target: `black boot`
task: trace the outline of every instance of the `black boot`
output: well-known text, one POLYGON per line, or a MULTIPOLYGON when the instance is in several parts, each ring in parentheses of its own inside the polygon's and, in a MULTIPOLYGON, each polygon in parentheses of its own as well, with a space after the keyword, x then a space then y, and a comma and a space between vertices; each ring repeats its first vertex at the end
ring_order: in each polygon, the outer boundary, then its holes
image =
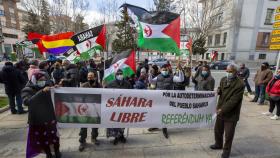
POLYGON ((62 156, 61 152, 55 152, 55 158, 61 158, 62 156))
POLYGON ((91 142, 96 145, 98 145, 96 146, 100 145, 100 141, 95 138, 91 138, 91 142))
POLYGON ((55 158, 61 158, 62 156, 62 155, 59 149, 59 145, 57 146, 58 145, 54 145, 55 154, 55 158))
POLYGON ((86 144, 87 143, 80 143, 79 150, 80 152, 84 151, 86 144))
POLYGON ((117 145, 119 140, 118 136, 117 138, 116 136, 113 142, 114 145, 117 145))
POLYGON ((163 128, 163 134, 166 139, 170 138, 169 137, 168 133, 167 128, 163 128))
POLYGON ((53 154, 52 156, 51 152, 46 152, 46 158, 52 158, 53 154))
POLYGON ((126 139, 122 134, 122 137, 121 135, 119 139, 122 143, 126 143, 126 139))

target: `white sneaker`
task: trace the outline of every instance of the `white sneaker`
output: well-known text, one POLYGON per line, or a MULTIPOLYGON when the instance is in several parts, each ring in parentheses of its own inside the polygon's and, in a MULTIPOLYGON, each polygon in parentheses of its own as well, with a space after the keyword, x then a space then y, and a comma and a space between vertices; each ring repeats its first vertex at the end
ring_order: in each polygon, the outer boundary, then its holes
POLYGON ((261 114, 268 116, 272 116, 274 115, 270 112, 264 112, 261 114))
POLYGON ((273 116, 269 118, 272 120, 276 120, 280 119, 280 117, 276 115, 273 116))

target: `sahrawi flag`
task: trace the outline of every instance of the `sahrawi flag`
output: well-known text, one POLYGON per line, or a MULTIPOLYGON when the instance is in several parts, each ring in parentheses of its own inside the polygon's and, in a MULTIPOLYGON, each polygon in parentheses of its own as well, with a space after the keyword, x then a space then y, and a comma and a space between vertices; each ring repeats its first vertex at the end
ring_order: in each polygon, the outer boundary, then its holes
POLYGON ((98 50, 102 50, 105 49, 106 43, 106 27, 105 25, 101 25, 96 27, 79 33, 73 36, 71 39, 74 41, 76 50, 77 50, 77 54, 80 55, 80 59, 83 60, 87 60, 91 58, 94 53, 98 50))
POLYGON ((93 94, 84 96, 78 94, 57 93, 54 97, 55 105, 55 114, 57 119, 59 123, 74 123, 93 124, 100 124, 101 106, 101 95, 97 94, 93 94), (76 100, 75 98, 80 99, 81 100, 76 100))
POLYGON ((138 41, 137 43, 140 48, 144 49, 157 50, 163 52, 169 52, 174 53, 178 55, 180 54, 180 15, 175 13, 167 12, 150 12, 140 7, 135 6, 128 4, 124 4, 120 7, 127 7, 132 19, 137 26, 138 36, 138 41))
POLYGON ((128 50, 116 55, 112 61, 109 68, 105 70, 104 77, 105 82, 108 83, 114 80, 115 78, 115 74, 117 71, 117 70, 121 69, 123 72, 124 77, 128 77, 134 74, 135 74, 136 70, 135 59, 135 51, 133 50, 128 50))

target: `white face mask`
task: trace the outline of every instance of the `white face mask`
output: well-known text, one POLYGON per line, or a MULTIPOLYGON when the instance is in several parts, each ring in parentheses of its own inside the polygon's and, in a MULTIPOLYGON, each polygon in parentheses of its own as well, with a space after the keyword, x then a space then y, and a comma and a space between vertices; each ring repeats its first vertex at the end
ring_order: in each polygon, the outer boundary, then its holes
POLYGON ((124 76, 123 78, 123 75, 118 75, 117 74, 116 79, 120 81, 123 80, 124 76))
POLYGON ((227 72, 226 74, 228 79, 230 79, 234 78, 234 77, 233 73, 229 73, 227 72))
POLYGON ((151 89, 155 89, 156 87, 156 85, 155 84, 151 84, 150 87, 151 89))
POLYGON ((37 85, 42 88, 43 87, 46 85, 46 81, 37 81, 37 85))

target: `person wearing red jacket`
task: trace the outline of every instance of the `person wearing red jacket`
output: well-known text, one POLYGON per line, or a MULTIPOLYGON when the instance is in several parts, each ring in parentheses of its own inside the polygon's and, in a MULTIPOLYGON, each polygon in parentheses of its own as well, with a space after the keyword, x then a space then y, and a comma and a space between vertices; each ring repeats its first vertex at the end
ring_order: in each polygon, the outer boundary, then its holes
POLYGON ((270 117, 272 120, 276 120, 280 119, 280 70, 278 69, 277 73, 268 84, 266 88, 266 91, 268 94, 269 95, 270 107, 268 112, 264 112, 263 114, 268 116, 272 116, 270 117), (273 112, 276 105, 277 107, 276 115, 273 116, 273 112))

